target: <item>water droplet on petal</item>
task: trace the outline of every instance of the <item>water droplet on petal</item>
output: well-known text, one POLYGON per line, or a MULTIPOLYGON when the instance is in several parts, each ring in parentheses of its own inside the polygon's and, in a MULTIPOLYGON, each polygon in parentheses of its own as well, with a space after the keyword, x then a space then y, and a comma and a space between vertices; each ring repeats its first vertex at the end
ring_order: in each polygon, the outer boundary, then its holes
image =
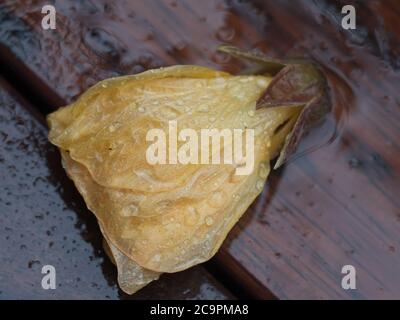
POLYGON ((269 168, 268 167, 265 163, 261 163, 259 169, 259 176, 262 178, 266 178, 269 172, 269 168))
POLYGON ((187 212, 186 212, 184 220, 187 225, 191 226, 195 225, 198 221, 199 217, 197 210, 193 207, 189 207, 187 212))
POLYGON ((261 88, 266 88, 268 86, 268 82, 264 79, 260 79, 258 80, 257 81, 257 86, 259 86, 261 88))
POLYGON ((100 162, 103 162, 103 158, 99 153, 95 153, 95 159, 100 162))
POLYGON ((138 212, 139 209, 137 205, 135 204, 129 204, 129 205, 124 207, 121 211, 121 215, 125 217, 129 217, 136 216, 138 212))
POLYGON ((151 261, 152 259, 152 262, 160 262, 161 258, 161 255, 160 254, 156 254, 152 257, 151 261))
POLYGON ((225 85, 226 83, 226 82, 225 78, 221 77, 217 77, 216 79, 216 83, 220 85, 225 85))
POLYGON ((208 112, 209 111, 209 107, 207 106, 203 106, 200 108, 200 112, 208 112))
POLYGON ((225 203, 226 197, 225 193, 222 191, 217 191, 212 194, 208 201, 209 205, 216 208, 220 207, 225 203))
POLYGON ((264 181, 260 179, 260 180, 257 181, 256 185, 256 189, 258 190, 262 190, 264 186, 264 181))
POLYGON ((208 216, 207 218, 206 216, 205 222, 207 226, 211 226, 214 222, 214 219, 212 217, 208 216))

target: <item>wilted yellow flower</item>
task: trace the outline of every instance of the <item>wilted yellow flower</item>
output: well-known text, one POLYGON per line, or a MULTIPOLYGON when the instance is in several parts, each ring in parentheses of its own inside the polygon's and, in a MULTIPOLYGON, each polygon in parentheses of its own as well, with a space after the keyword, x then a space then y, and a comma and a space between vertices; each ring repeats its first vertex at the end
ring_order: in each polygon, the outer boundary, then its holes
POLYGON ((278 164, 282 163, 287 154, 293 150, 307 121, 315 117, 315 110, 320 111, 324 96, 323 82, 319 72, 311 65, 297 62, 289 63, 268 60, 264 57, 224 47, 225 51, 256 62, 262 72, 256 75, 235 75, 197 66, 176 66, 147 71, 140 74, 104 80, 88 90, 75 102, 49 115, 49 140, 60 148, 65 169, 84 198, 88 207, 96 216, 108 246, 108 252, 117 264, 121 289, 132 294, 164 272, 177 272, 210 259, 218 250, 229 231, 262 190, 270 169, 269 161, 280 153, 278 164), (209 147, 200 138, 204 129, 239 133, 244 142, 239 148, 243 156, 253 152, 251 170, 246 175, 237 175, 237 169, 247 164, 233 155, 229 161, 216 164, 211 159, 216 152, 224 160, 225 155, 238 148, 232 136, 228 135, 224 141, 205 158, 201 158, 204 147, 209 147), (149 131, 166 132, 166 148, 156 147, 149 140, 149 131), (245 130, 251 130, 254 140, 251 150, 246 148, 245 130), (166 162, 153 164, 148 158, 149 150, 166 162), (187 158, 186 152, 192 153, 188 164, 178 160, 187 158), (173 131, 176 139, 171 141, 173 131), (171 124, 176 126, 172 132, 171 124))

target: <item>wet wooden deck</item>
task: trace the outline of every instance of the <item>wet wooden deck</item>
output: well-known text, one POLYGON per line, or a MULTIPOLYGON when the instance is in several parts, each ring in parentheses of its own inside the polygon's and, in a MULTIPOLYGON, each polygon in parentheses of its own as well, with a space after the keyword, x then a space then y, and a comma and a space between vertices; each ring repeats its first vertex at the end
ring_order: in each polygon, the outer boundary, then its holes
POLYGON ((239 67, 235 61, 214 51, 219 44, 228 43, 245 48, 257 48, 272 56, 309 56, 322 65, 331 87, 333 106, 332 114, 304 140, 299 150, 305 153, 271 175, 263 193, 233 229, 217 255, 210 262, 179 274, 168 275, 138 293, 134 298, 231 298, 235 297, 220 282, 240 296, 260 298, 301 299, 400 298, 400 214, 398 193, 400 189, 399 115, 400 51, 400 5, 396 0, 363 2, 355 1, 203 1, 122 1, 112 5, 107 1, 56 1, 57 30, 41 29, 41 7, 48 2, 18 0, 0 3, 0 71, 4 78, 1 82, 1 162, 0 227, 0 298, 45 298, 49 297, 94 298, 127 298, 115 286, 115 271, 100 249, 100 233, 93 218, 61 168, 57 152, 47 143, 43 115, 69 102, 94 83, 107 77, 140 72, 146 69, 175 64, 198 64, 235 72, 239 67), (40 266, 49 261, 60 267, 60 283, 65 290, 49 293, 39 289, 40 266), (340 26, 342 5, 352 3, 357 9, 357 30, 343 30, 340 26), (357 290, 343 290, 341 286, 343 265, 353 265, 357 271, 357 290))

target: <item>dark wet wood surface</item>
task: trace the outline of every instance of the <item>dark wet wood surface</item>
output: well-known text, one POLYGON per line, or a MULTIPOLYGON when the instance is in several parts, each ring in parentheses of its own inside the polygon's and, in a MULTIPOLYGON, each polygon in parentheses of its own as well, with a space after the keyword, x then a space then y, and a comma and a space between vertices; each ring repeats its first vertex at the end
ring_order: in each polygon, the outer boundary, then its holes
MULTIPOLYGON (((216 52, 215 47, 223 42, 246 48, 254 48, 276 57, 310 57, 319 63, 328 78, 333 104, 332 113, 323 124, 316 128, 303 140, 298 157, 271 175, 263 193, 234 228, 218 254, 207 267, 230 280, 253 297, 264 298, 400 298, 400 267, 399 150, 400 16, 400 4, 397 0, 378 1, 283 1, 120 1, 114 4, 107 1, 54 1, 57 11, 57 30, 41 30, 41 8, 45 1, 20 1, 4 1, 0 6, 0 56, 3 72, 33 100, 40 102, 42 111, 47 111, 71 101, 91 85, 107 77, 140 72, 149 68, 175 64, 198 64, 237 72, 241 67, 236 61, 216 52), (357 13, 357 30, 341 29, 341 6, 353 3, 357 13), (357 269, 357 290, 341 289, 342 267, 351 264, 357 269)), ((95 231, 89 235, 94 238, 100 235, 95 231)))
POLYGON ((116 283, 116 270, 103 251, 100 234, 95 218, 87 209, 82 199, 62 169, 58 152, 47 140, 47 130, 42 116, 0 77, 0 178, 2 187, 0 193, 0 299, 192 299, 220 299, 235 298, 219 282, 200 266, 191 269, 181 273, 165 275, 133 296, 129 296, 120 291, 116 283), (44 290, 41 285, 43 274, 41 273, 43 265, 53 265, 56 271, 56 290, 44 290))

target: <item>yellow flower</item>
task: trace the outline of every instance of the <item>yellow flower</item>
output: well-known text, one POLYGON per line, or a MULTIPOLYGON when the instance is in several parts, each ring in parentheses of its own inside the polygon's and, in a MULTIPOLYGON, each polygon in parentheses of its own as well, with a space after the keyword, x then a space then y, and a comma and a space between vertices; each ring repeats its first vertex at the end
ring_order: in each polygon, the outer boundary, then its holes
POLYGON ((84 198, 88 207, 96 216, 108 246, 107 251, 117 264, 121 289, 132 294, 163 272, 178 272, 209 259, 215 254, 230 230, 262 190, 269 171, 269 161, 280 153, 278 166, 294 148, 307 122, 315 117, 315 109, 319 114, 325 101, 323 78, 313 66, 300 62, 271 61, 264 57, 224 46, 223 51, 256 62, 260 74, 236 75, 197 66, 175 66, 146 71, 140 74, 104 80, 88 90, 75 102, 49 115, 49 140, 60 148, 65 169, 84 198), (198 139, 206 129, 219 133, 223 130, 243 136, 251 130, 254 140, 249 149, 245 138, 241 147, 227 138, 215 149, 211 140, 198 139), (152 149, 159 158, 169 161, 156 163, 149 161, 149 132, 155 129, 164 138, 165 150, 160 143, 152 149), (238 175, 236 170, 245 164, 234 154, 229 158, 224 156, 236 150, 244 156, 253 153, 251 169, 246 175, 238 175), (191 138, 183 139, 180 132, 190 128, 191 138), (213 163, 212 157, 217 155, 226 162, 213 163), (185 151, 193 152, 186 164, 178 160, 187 159, 185 151), (204 148, 213 150, 209 156, 202 157, 204 148), (172 140, 171 123, 176 126, 174 133, 176 139, 172 140))

